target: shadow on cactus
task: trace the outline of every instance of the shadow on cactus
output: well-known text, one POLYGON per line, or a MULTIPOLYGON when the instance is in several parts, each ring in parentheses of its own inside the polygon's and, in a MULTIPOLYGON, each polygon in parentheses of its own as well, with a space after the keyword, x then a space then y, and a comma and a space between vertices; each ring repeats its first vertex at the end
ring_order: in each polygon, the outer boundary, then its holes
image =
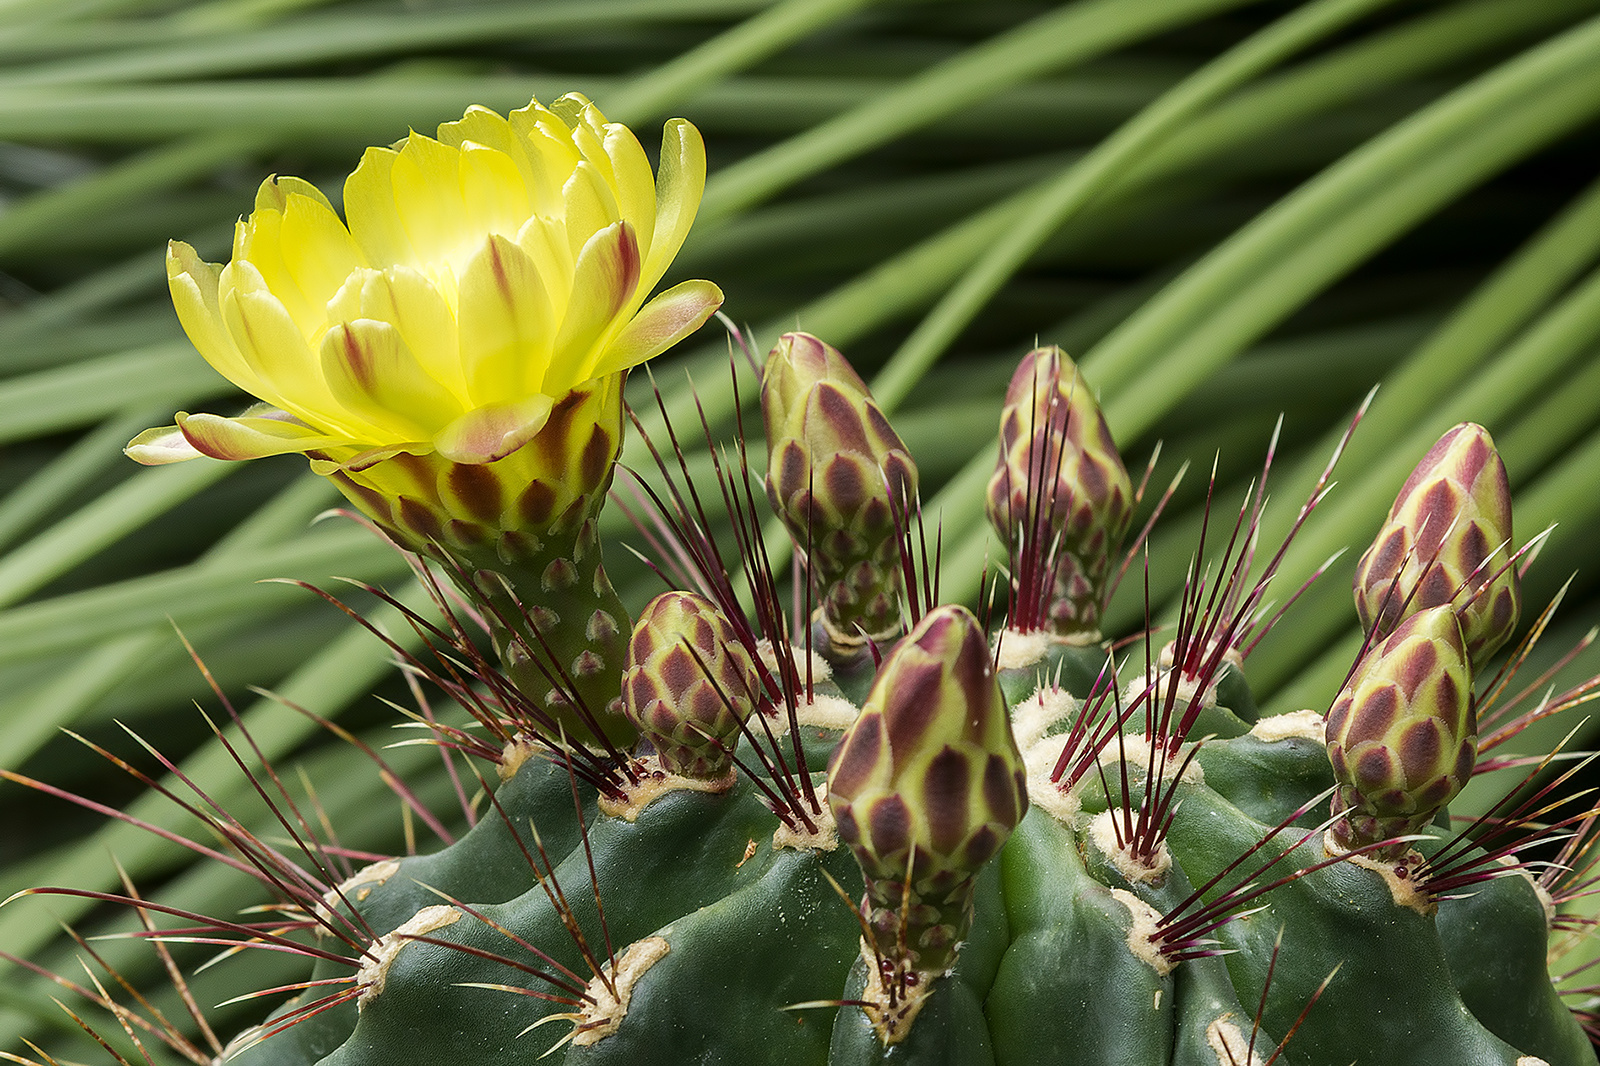
MULTIPOLYGON (((1561 905, 1593 890, 1592 811, 1537 759, 1522 791, 1479 821, 1456 825, 1446 807, 1472 774, 1521 762, 1489 754, 1531 722, 1587 701, 1595 683, 1541 698, 1545 678, 1514 693, 1511 682, 1550 613, 1496 666, 1521 613, 1506 471, 1481 427, 1457 426, 1421 461, 1359 569, 1355 602, 1369 637, 1333 707, 1259 719, 1246 681, 1249 651, 1294 602, 1267 599, 1283 550, 1256 543, 1272 456, 1231 522, 1208 512, 1176 616, 1115 644, 1099 631, 1111 590, 1138 566, 1157 514, 1120 459, 1088 383, 1058 348, 1028 353, 1008 389, 987 511, 1009 554, 977 609, 939 602, 939 531, 925 528, 913 458, 849 362, 818 337, 786 334, 759 370, 767 469, 754 468, 741 433, 696 484, 675 432, 644 443, 659 470, 611 489, 623 437, 622 375, 702 325, 721 299, 713 285, 691 281, 645 303, 692 219, 704 170, 697 134, 672 122, 654 181, 633 136, 575 97, 501 118, 484 111, 366 158, 347 189, 348 229, 315 190, 287 179, 266 183, 224 269, 175 246, 169 272, 183 324, 211 363, 270 405, 235 419, 186 414, 130 445, 140 461, 300 452, 410 558, 439 610, 426 616, 373 588, 416 628, 421 655, 373 627, 409 670, 451 696, 465 716, 413 715, 446 757, 472 829, 457 841, 371 752, 400 795, 448 846, 399 858, 350 855, 263 763, 254 778, 279 815, 284 841, 264 839, 201 797, 102 753, 195 814, 210 835, 187 846, 257 878, 278 902, 246 918, 205 916, 138 895, 47 889, 134 907, 164 961, 171 941, 288 953, 305 960, 302 979, 257 994, 287 999, 225 1046, 190 999, 190 1025, 69 981, 131 1037, 195 1062, 255 1066, 696 1062, 1377 1066, 1384 1063, 1595 1064, 1592 1016, 1568 1010, 1547 969, 1584 929, 1561 905), (606 577, 595 518, 610 492, 639 522, 668 589, 631 617, 606 577), (763 543, 763 495, 796 546, 790 597, 763 543), (1518 858, 1548 844, 1561 850, 1547 866, 1518 858)), ((1309 520, 1330 483, 1333 460, 1293 527, 1309 520)))

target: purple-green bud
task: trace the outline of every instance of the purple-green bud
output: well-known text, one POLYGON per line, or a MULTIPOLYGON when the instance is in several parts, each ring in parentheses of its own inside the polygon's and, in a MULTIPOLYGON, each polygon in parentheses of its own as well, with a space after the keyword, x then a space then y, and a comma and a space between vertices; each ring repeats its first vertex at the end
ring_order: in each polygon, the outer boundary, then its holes
POLYGON ((1040 577, 1052 583, 1044 618, 1013 618, 1013 629, 1047 628, 1063 637, 1097 634, 1112 563, 1127 530, 1133 511, 1133 488, 1092 390, 1073 362, 1056 346, 1038 348, 1025 355, 1010 381, 1001 420, 1001 457, 987 490, 987 509, 991 523, 1014 551, 1037 554, 1040 577))
POLYGON ((829 768, 829 802, 841 838, 857 857, 867 885, 863 909, 881 955, 929 974, 947 970, 971 922, 974 876, 1000 849, 1027 809, 1025 773, 981 625, 966 608, 947 604, 930 612, 884 660, 861 714, 834 752, 829 768), (902 903, 908 880, 910 900, 902 903))
MULTIPOLYGON (((1465 645, 1453 606, 1443 605, 1409 615, 1390 636, 1369 650, 1331 708, 1326 723, 1327 750, 1338 787, 1333 802, 1334 814, 1343 814, 1330 829, 1336 842, 1347 849, 1412 833, 1427 825, 1470 779, 1477 754, 1477 724, 1465 645)), ((1378 854, 1387 859, 1406 850, 1403 843, 1378 854)))
POLYGON ((770 353, 763 376, 762 407, 769 448, 768 496, 799 548, 808 552, 821 599, 819 614, 829 639, 840 649, 858 648, 865 639, 884 640, 900 632, 900 556, 896 517, 910 509, 916 496, 917 472, 911 457, 860 377, 837 350, 807 333, 786 333, 770 353))
POLYGON ((753 709, 761 688, 754 662, 727 619, 709 599, 691 592, 673 591, 659 595, 648 604, 633 628, 622 685, 624 714, 653 742, 664 768, 689 778, 718 779, 731 769, 731 752, 742 724, 753 709))
POLYGON ((1481 666, 1511 635, 1520 614, 1520 589, 1516 568, 1508 564, 1512 533, 1511 495, 1507 473, 1487 430, 1473 423, 1460 423, 1440 438, 1410 475, 1398 495, 1383 527, 1358 564, 1354 585, 1356 605, 1365 629, 1381 637, 1393 631, 1406 614, 1453 602, 1457 607, 1470 661, 1481 666))

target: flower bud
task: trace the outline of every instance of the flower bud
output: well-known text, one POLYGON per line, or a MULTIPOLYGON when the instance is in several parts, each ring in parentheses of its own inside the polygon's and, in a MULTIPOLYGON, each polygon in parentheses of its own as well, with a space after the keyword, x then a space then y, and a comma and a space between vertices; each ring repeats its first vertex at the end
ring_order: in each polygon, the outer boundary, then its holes
POLYGON ((770 353, 763 376, 762 407, 769 447, 768 496, 798 546, 808 553, 821 598, 819 614, 828 637, 839 650, 859 647, 865 639, 883 640, 899 632, 900 559, 896 515, 905 513, 915 498, 918 472, 909 454, 863 382, 837 350, 807 333, 786 333, 770 353))
MULTIPOLYGON (((1464 640, 1453 607, 1444 604, 1408 616, 1390 636, 1368 651, 1330 710, 1326 725, 1327 750, 1338 787, 1334 800, 1334 812, 1344 814, 1330 829, 1336 842, 1347 849, 1415 832, 1429 823, 1470 779, 1477 754, 1477 725, 1464 640)), ((1387 858, 1406 849, 1400 845, 1378 856, 1387 858)))
POLYGON ((653 742, 664 768, 680 775, 702 779, 722 778, 731 769, 731 751, 743 720, 751 713, 761 687, 753 660, 728 621, 711 601, 693 592, 675 591, 658 595, 646 607, 633 628, 623 682, 623 710, 631 721, 653 742))
POLYGON ((851 847, 863 871, 867 889, 863 908, 881 955, 904 962, 925 973, 941 973, 953 963, 956 948, 970 926, 973 880, 985 862, 997 854, 1028 806, 1024 770, 981 626, 965 607, 947 605, 930 612, 884 661, 861 714, 836 749, 829 766, 829 801, 842 840, 851 847), (909 876, 910 901, 902 903, 909 876))
POLYGON ((1460 423, 1441 437, 1408 477, 1378 535, 1359 562, 1354 584, 1356 605, 1364 627, 1382 637, 1393 631, 1406 614, 1448 603, 1455 603, 1470 662, 1480 665, 1510 638, 1520 612, 1520 587, 1515 567, 1508 564, 1512 533, 1511 493, 1505 468, 1486 429, 1473 423, 1460 423))
MULTIPOLYGON (((1045 627, 1061 636, 1098 636, 1098 626, 1113 560, 1126 532, 1133 510, 1133 488, 1091 388, 1073 363, 1057 346, 1037 348, 1022 359, 1008 388, 1001 424, 1002 455, 987 490, 987 509, 991 523, 1015 553, 1036 553, 1038 565, 1028 568, 1014 563, 1013 576, 1029 571, 1052 583, 1043 618, 1016 617, 1009 624, 1024 631, 1045 627)), ((1030 605, 1041 597, 1024 594, 1018 601, 1030 605)))

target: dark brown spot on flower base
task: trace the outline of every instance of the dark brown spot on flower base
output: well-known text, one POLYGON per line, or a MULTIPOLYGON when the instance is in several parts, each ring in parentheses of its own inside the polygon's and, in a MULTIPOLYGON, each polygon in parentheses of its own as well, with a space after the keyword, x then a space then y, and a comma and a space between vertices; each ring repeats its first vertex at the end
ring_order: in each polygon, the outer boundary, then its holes
MULTIPOLYGON (((1409 547, 1409 537, 1404 527, 1391 527, 1389 532, 1369 550, 1361 569, 1363 582, 1370 587, 1378 582, 1387 582, 1397 573, 1409 547)), ((1386 594, 1388 589, 1372 589, 1372 591, 1386 594)))
POLYGON ((967 835, 971 777, 971 769, 965 757, 947 744, 930 761, 923 780, 923 812, 929 824, 932 847, 941 854, 951 855, 967 835))
POLYGON ((1482 525, 1475 521, 1467 521, 1458 526, 1457 561, 1460 573, 1464 579, 1476 574, 1472 579, 1474 585, 1481 585, 1491 572, 1488 567, 1479 570, 1493 548, 1482 525))
POLYGON ((1394 686, 1386 684, 1367 693, 1352 707, 1352 719, 1344 734, 1347 744, 1351 746, 1362 741, 1381 739, 1393 725, 1399 710, 1399 700, 1394 686))
POLYGON ((1415 642, 1406 651, 1406 656, 1399 665, 1398 678, 1402 692, 1408 701, 1414 698, 1418 689, 1433 673, 1438 663, 1438 655, 1433 645, 1427 642, 1415 642))
POLYGON ((645 713, 649 705, 659 697, 649 675, 643 672, 636 672, 629 677, 626 688, 627 704, 638 714, 645 713))
POLYGON ((438 515, 424 503, 408 496, 401 496, 396 507, 396 516, 398 523, 424 541, 435 541, 441 538, 442 530, 438 515))
POLYGON ((1436 684, 1435 693, 1436 705, 1441 709, 1447 710, 1453 714, 1460 702, 1460 692, 1456 680, 1449 672, 1440 675, 1436 684))
POLYGON ((849 805, 843 803, 834 812, 836 829, 841 840, 848 845, 857 844, 860 840, 859 826, 849 805))
POLYGON ((1451 602, 1458 584, 1445 570, 1442 566, 1434 565, 1429 568, 1420 582, 1413 603, 1413 609, 1419 610, 1426 608, 1444 605, 1451 602))
POLYGON ((1335 743, 1330 743, 1327 748, 1329 758, 1335 778, 1342 781, 1349 778, 1348 766, 1342 745, 1335 743))
POLYGON ((1416 521, 1420 529, 1418 537, 1418 549, 1425 561, 1436 551, 1454 522, 1461 509, 1460 492, 1449 482, 1441 479, 1430 484, 1424 491, 1417 510, 1416 521))
POLYGON ((429 459, 407 452, 402 452, 387 460, 386 465, 391 471, 400 471, 410 478, 417 486, 431 493, 435 490, 434 469, 429 459))
POLYGON ((586 487, 595 487, 605 483, 617 453, 610 433, 602 427, 596 426, 583 450, 580 462, 580 472, 583 483, 586 487))
POLYGON ((337 471, 329 478, 335 481, 346 495, 353 497, 358 506, 370 516, 381 521, 390 519, 392 513, 388 499, 374 490, 354 480, 341 471, 337 471))
POLYGON ((871 848, 879 858, 892 856, 903 852, 909 847, 912 821, 910 812, 903 800, 897 795, 891 795, 873 802, 868 815, 868 824, 871 848))
POLYGON ((703 676, 703 671, 694 657, 687 648, 680 644, 669 649, 654 666, 654 670, 671 692, 682 693, 703 676))
POLYGON ((944 672, 937 663, 907 663, 903 659, 893 678, 893 687, 885 713, 890 754, 897 768, 900 760, 912 754, 919 746, 942 707, 944 672))
POLYGON ((830 793, 845 797, 853 797, 870 777, 878 764, 883 745, 882 717, 876 713, 864 713, 857 721, 835 752, 828 771, 830 793))
POLYGON ((997 852, 1003 842, 1003 837, 997 833, 992 825, 985 824, 972 834, 964 849, 964 854, 961 864, 965 869, 976 870, 997 852))
POLYGON ((1398 775, 1393 754, 1384 747, 1372 746, 1363 751, 1358 758, 1354 767, 1354 778, 1356 786, 1364 793, 1371 794, 1391 785, 1396 781, 1398 775))
POLYGON ((482 544, 490 538, 492 532, 480 524, 452 518, 444 527, 441 538, 445 543, 459 547, 470 548, 482 544))
POLYGON ((1440 723, 1432 718, 1408 725, 1401 735, 1398 747, 1402 767, 1408 782, 1416 783, 1441 772, 1444 768, 1441 764, 1444 751, 1444 736, 1440 723))
POLYGON ((517 511, 524 523, 535 528, 545 527, 551 519, 557 500, 555 490, 541 480, 533 480, 520 493, 517 502, 517 511))
POLYGON ((484 465, 456 463, 450 465, 446 477, 449 490, 452 496, 466 511, 469 515, 485 523, 496 522, 500 517, 503 505, 503 496, 501 483, 490 468, 484 465))
POLYGON ((847 516, 856 514, 874 494, 873 480, 878 474, 860 454, 843 453, 831 456, 823 466, 817 487, 818 494, 833 513, 847 516))
POLYGON ((567 394, 554 405, 544 426, 527 446, 535 449, 543 468, 552 471, 566 471, 569 467, 574 442, 573 435, 580 407, 589 396, 587 391, 580 389, 567 394))
POLYGON ((1325 724, 1325 736, 1331 744, 1333 739, 1343 735, 1344 726, 1352 705, 1353 697, 1347 693, 1340 695, 1330 710, 1325 724))
POLYGON ((1414 793, 1413 802, 1418 812, 1436 811, 1452 798, 1457 789, 1457 783, 1448 777, 1440 776, 1429 781, 1414 793))
POLYGON ((875 449, 868 438, 854 399, 836 384, 825 381, 815 385, 808 403, 807 420, 821 420, 818 427, 832 439, 830 443, 839 451, 848 450, 870 455, 875 449))
POLYGON ((991 753, 986 760, 982 783, 984 803, 990 819, 1002 825, 1015 826, 1020 820, 1020 814, 1017 809, 1017 797, 1026 793, 1017 788, 1006 759, 999 755, 991 753))
MULTIPOLYGON (((1479 430, 1474 432, 1469 445, 1456 459, 1455 477, 1471 492, 1478 478, 1493 457, 1486 434, 1479 430)), ((1463 431, 1467 431, 1467 427, 1462 427, 1463 431)))
POLYGON ((1503 587, 1494 593, 1493 605, 1490 613, 1491 621, 1489 632, 1496 634, 1506 633, 1512 625, 1516 612, 1515 600, 1511 589, 1503 587))

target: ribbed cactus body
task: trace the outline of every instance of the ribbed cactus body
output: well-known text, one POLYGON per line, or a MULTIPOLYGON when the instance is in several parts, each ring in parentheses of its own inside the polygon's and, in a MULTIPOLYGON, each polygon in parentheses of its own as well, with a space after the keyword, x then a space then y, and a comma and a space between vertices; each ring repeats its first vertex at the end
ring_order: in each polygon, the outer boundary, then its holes
MULTIPOLYGON (((439 1062, 618 1064, 676 1062, 1028 1064, 1047 1062, 1228 1066, 1217 1050, 1232 1024, 1247 1036, 1280 930, 1283 938, 1254 1051, 1263 1063, 1329 972, 1339 971, 1279 1060, 1308 1066, 1440 1062, 1530 1066, 1529 1054, 1559 1066, 1594 1063, 1586 1039, 1551 991, 1545 969, 1546 913, 1526 877, 1495 880, 1478 896, 1442 901, 1432 916, 1396 902, 1383 875, 1348 863, 1333 865, 1263 896, 1266 909, 1223 926, 1214 935, 1233 955, 1184 961, 1164 973, 1129 945, 1138 925, 1132 899, 1165 911, 1265 837, 1283 814, 1334 783, 1321 741, 1302 732, 1275 738, 1270 726, 1203 747, 1201 780, 1184 780, 1169 840, 1175 865, 1157 884, 1128 883, 1095 850, 1088 823, 1121 795, 1117 786, 1082 790, 1083 811, 1066 821, 1035 804, 975 883, 972 923, 952 972, 936 979, 907 1041, 887 1051, 859 1007, 782 1009, 811 1001, 859 999, 866 973, 858 920, 827 882, 861 883, 849 850, 773 847, 778 821, 747 780, 728 793, 672 792, 648 805, 633 822, 586 808, 585 823, 615 953, 659 935, 669 949, 638 978, 617 1032, 585 1047, 570 1043, 541 1061, 568 1022, 519 1033, 566 1007, 462 984, 538 985, 509 967, 432 944, 413 943, 396 953, 382 992, 360 1007, 331 1012, 248 1050, 233 1061, 252 1066, 435 1066, 439 1062), (1519 984, 1489 995, 1491 976, 1513 973, 1519 984), (1462 964, 1480 955, 1495 960, 1487 976, 1462 964)), ((380 929, 400 924, 421 907, 445 903, 416 882, 441 889, 583 973, 583 960, 524 862, 514 862, 507 823, 492 819, 439 855, 406 860, 356 906, 380 929)), ((590 945, 604 945, 565 773, 535 758, 500 790, 512 818, 534 818, 590 945)), ((1314 811, 1278 835, 1261 860, 1288 853, 1264 878, 1325 859, 1314 811)), ((467 915, 428 936, 533 962, 486 924, 467 915)))

